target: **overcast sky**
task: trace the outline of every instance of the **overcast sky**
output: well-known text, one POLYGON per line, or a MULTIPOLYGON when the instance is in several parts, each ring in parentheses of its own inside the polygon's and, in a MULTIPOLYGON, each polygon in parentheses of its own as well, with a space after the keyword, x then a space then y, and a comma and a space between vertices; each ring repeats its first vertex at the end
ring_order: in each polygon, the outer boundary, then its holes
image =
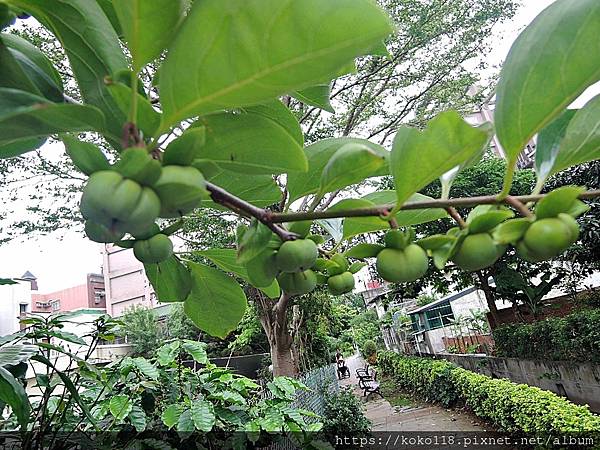
MULTIPOLYGON (((87 273, 100 272, 102 263, 101 246, 88 240, 81 234, 73 232, 62 232, 55 235, 33 238, 29 237, 26 242, 13 241, 0 247, 0 277, 18 277, 28 270, 38 277, 40 292, 46 293, 84 283, 87 273)), ((546 7, 555 0, 523 0, 523 5, 513 21, 498 29, 499 35, 504 37, 498 40, 494 50, 490 55, 490 62, 498 64, 504 59, 512 43, 521 29, 529 23, 546 7)))

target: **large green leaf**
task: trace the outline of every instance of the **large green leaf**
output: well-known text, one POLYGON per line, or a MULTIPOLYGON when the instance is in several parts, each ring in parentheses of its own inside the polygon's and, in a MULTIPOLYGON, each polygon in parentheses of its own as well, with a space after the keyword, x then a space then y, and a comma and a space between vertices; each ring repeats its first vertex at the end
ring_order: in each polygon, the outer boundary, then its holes
POLYGON ((15 344, 5 345, 0 348, 0 367, 19 364, 17 363, 28 361, 30 357, 38 352, 38 348, 34 345, 22 344, 19 343, 15 344))
POLYGON ((542 184, 551 174, 555 172, 553 169, 565 134, 568 126, 577 111, 575 110, 566 110, 552 122, 539 132, 535 155, 535 168, 538 180, 538 184, 542 184))
POLYGON ((551 173, 555 173, 574 165, 580 164, 598 159, 600 159, 600 124, 598 118, 600 114, 600 96, 597 96, 588 103, 581 109, 575 113, 568 125, 553 166, 551 173))
MULTIPOLYGON (((322 172, 334 154, 343 147, 349 144, 363 144, 375 153, 389 159, 389 152, 379 145, 363 139, 343 137, 325 139, 308 146, 304 149, 308 162, 308 173, 289 173, 287 181, 287 187, 289 194, 289 201, 290 203, 306 195, 315 193, 319 190, 322 172)), ((386 163, 382 168, 368 176, 380 176, 389 174, 389 169, 386 163)))
POLYGON ((31 409, 28 397, 22 384, 17 381, 10 372, 3 367, 0 367, 0 400, 11 407, 20 425, 25 426, 29 421, 29 416, 31 409))
MULTIPOLYGON (((25 142, 32 142, 30 138, 37 138, 65 132, 77 132, 98 130, 103 127, 104 119, 103 114, 97 109, 91 106, 52 103, 45 99, 26 92, 10 89, 0 88, 0 146, 12 144, 16 141, 25 142)), ((16 156, 13 148, 6 153, 6 157, 16 156)), ((28 150, 29 144, 19 147, 23 152, 28 150)), ((3 153, 0 157, 5 157, 3 153)))
MULTIPOLYGON (((354 236, 361 234, 390 228, 389 222, 377 217, 349 217, 344 219, 343 234, 343 239, 348 239, 354 236)), ((378 191, 367 195, 361 199, 345 199, 335 204, 330 210, 353 209, 373 207, 379 205, 393 204, 396 200, 396 195, 395 191, 378 191)), ((446 210, 439 208, 430 208, 432 209, 408 210, 400 210, 395 216, 399 226, 410 226, 434 221, 447 216, 446 210)), ((431 200, 431 198, 420 194, 415 194, 409 198, 409 202, 414 202, 431 200)))
POLYGON ((182 413, 184 408, 184 406, 180 404, 171 404, 162 412, 161 418, 164 424, 170 429, 176 424, 177 424, 182 413))
POLYGON ((86 102, 99 108, 105 114, 108 137, 113 145, 118 146, 120 136, 126 118, 107 91, 104 82, 104 78, 127 68, 127 61, 121 49, 117 35, 108 19, 96 1, 84 0, 6 0, 7 3, 31 14, 57 37, 64 47, 83 98, 86 102))
POLYGON ((283 94, 330 81, 337 72, 354 58, 367 53, 392 31, 389 19, 384 12, 369 0, 248 0, 241 2, 237 0, 204 0, 195 2, 172 45, 161 70, 160 85, 161 103, 164 109, 163 130, 183 119, 225 109, 256 104, 283 94))
POLYGON ((206 433, 210 432, 215 424, 216 420, 213 404, 206 400, 202 399, 192 401, 191 409, 192 419, 197 430, 206 433))
MULTIPOLYGON (((198 251, 195 253, 212 261, 213 263, 226 272, 232 273, 247 282, 250 283, 246 268, 237 261, 237 251, 234 249, 213 248, 208 250, 198 251)), ((280 289, 276 279, 271 286, 264 288, 260 288, 268 297, 274 299, 280 297, 280 289)))
POLYGON ((155 264, 144 264, 146 274, 155 291, 157 297, 160 302, 181 302, 185 300, 190 292, 192 284, 192 280, 189 271, 176 256, 171 256, 168 260, 155 264))
POLYGON ((364 144, 354 143, 350 143, 337 150, 327 163, 322 172, 319 191, 319 195, 338 190, 351 185, 361 182, 366 178, 380 171, 380 169, 388 164, 386 155, 381 155, 376 152, 364 144))
POLYGON ((199 162, 213 162, 225 169, 236 171, 246 174, 277 174, 292 171, 307 171, 306 155, 302 152, 303 138, 300 125, 293 115, 280 101, 269 104, 246 108, 238 112, 213 114, 201 118, 198 122, 206 128, 206 142, 197 155, 199 162))
POLYGON ((513 45, 503 66, 497 90, 497 102, 495 112, 495 120, 498 137, 510 161, 514 162, 532 137, 554 119, 588 87, 600 79, 600 41, 597 36, 600 25, 600 3, 596 0, 557 0, 545 10, 526 28, 513 45))
POLYGON ((118 0, 113 2, 113 6, 120 23, 122 31, 132 56, 133 68, 136 73, 145 65, 159 56, 162 51, 166 48, 173 38, 183 17, 187 4, 187 0, 118 0))
POLYGON ((142 357, 137 357, 132 359, 133 364, 139 369, 141 373, 150 378, 154 380, 157 380, 159 376, 158 370, 156 366, 146 359, 142 357))
POLYGON ((207 355, 206 348, 206 344, 202 342, 193 341, 189 340, 185 340, 182 344, 182 348, 189 354, 190 354, 195 361, 201 364, 207 364, 209 360, 207 355))
POLYGON ((295 98, 308 105, 317 107, 331 113, 336 113, 330 102, 331 88, 331 83, 314 86, 295 92, 291 95, 295 98))
POLYGON ((132 425, 133 425, 137 432, 141 432, 145 430, 147 425, 147 419, 146 414, 143 409, 139 406, 133 405, 128 417, 132 425))
MULTIPOLYGON (((135 120, 137 126, 146 136, 152 136, 157 130, 160 124, 160 113, 154 109, 149 101, 144 97, 136 92, 137 104, 137 114, 135 120)), ((107 84, 108 90, 113 99, 124 114, 128 114, 131 108, 132 94, 132 89, 128 86, 122 83, 111 82, 107 84)))
POLYGON ((2 40, 7 47, 22 54, 46 74, 46 75, 52 82, 56 86, 62 91, 63 84, 60 75, 46 55, 30 42, 20 36, 13 34, 2 34, 2 40))
POLYGON ((125 395, 115 395, 110 398, 109 405, 109 410, 115 419, 119 420, 123 420, 132 410, 132 404, 129 396, 125 395))
POLYGON ((221 271, 201 264, 189 263, 192 279, 192 289, 184 304, 184 309, 188 317, 203 331, 213 336, 224 338, 236 327, 242 318, 247 306, 247 301, 244 292, 236 281, 221 271))
MULTIPOLYGON (((245 175, 220 168, 215 164, 196 164, 208 181, 224 189, 228 192, 258 207, 264 207, 278 203, 282 200, 283 193, 271 175, 245 175)), ((218 209, 227 209, 209 200, 202 200, 202 206, 218 209)))
POLYGON ((471 127, 456 111, 449 111, 440 114, 430 122, 424 131, 408 127, 401 127, 395 136, 391 157, 390 170, 394 178, 398 205, 402 205, 415 193, 450 170, 466 162, 488 144, 492 133, 490 124, 485 124, 480 127, 471 127))

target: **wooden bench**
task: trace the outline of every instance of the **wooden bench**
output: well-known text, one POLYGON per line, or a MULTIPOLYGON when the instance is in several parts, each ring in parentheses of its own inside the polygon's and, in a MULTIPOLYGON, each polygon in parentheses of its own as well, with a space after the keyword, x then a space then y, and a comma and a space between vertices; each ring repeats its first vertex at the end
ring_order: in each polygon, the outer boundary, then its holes
POLYGON ((369 367, 368 365, 364 368, 360 368, 356 370, 356 374, 359 380, 358 383, 359 388, 363 390, 363 396, 365 397, 372 393, 377 394, 383 398, 384 398, 380 390, 380 386, 377 380, 377 374, 375 370, 369 371, 369 367))

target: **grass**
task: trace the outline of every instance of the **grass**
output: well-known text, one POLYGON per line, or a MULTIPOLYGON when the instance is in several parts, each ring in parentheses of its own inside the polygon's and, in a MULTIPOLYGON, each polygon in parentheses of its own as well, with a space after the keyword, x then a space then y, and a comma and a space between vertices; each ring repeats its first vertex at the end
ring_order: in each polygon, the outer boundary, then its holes
POLYGON ((390 378, 385 378, 380 381, 380 388, 383 395, 386 400, 394 407, 405 407, 415 405, 411 398, 398 391, 392 379, 390 378))

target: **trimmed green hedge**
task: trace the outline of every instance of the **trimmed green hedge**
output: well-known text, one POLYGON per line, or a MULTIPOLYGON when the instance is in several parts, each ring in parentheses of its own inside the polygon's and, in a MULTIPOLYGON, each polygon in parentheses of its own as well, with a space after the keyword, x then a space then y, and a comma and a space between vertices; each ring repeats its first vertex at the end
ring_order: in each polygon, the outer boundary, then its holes
POLYGON ((590 309, 577 312, 561 318, 550 318, 529 324, 515 324, 504 326, 493 331, 493 335, 495 343, 495 352, 497 356, 530 359, 562 360, 600 363, 600 309, 590 309))
POLYGON ((600 433, 600 416, 591 413, 587 407, 577 405, 551 392, 527 385, 514 383, 505 379, 495 379, 460 368, 446 361, 415 357, 405 357, 392 352, 380 352, 378 356, 378 366, 383 374, 391 376, 402 388, 428 401, 441 403, 445 407, 463 403, 478 416, 493 423, 500 431, 515 433, 533 433, 539 435, 548 435, 554 433, 600 433))

